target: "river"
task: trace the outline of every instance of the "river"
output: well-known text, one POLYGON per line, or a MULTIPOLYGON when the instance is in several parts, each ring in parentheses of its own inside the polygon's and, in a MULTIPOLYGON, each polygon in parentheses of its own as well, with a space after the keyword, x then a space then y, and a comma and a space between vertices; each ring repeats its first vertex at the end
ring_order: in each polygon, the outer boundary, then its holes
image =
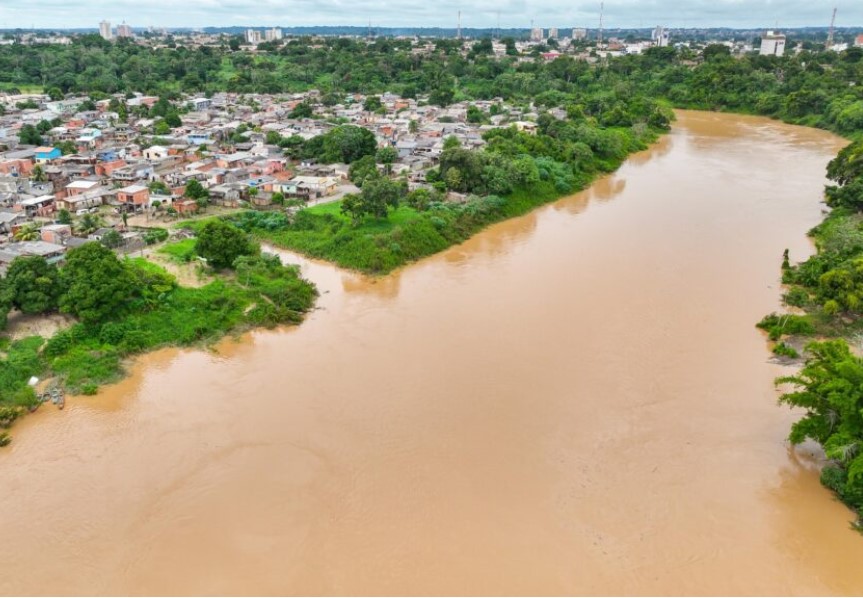
POLYGON ((816 447, 790 448, 784 439, 796 414, 777 404, 773 378, 790 370, 772 362, 767 343, 753 323, 780 306, 780 265, 783 248, 797 261, 813 251, 804 233, 821 219, 824 167, 843 142, 831 134, 750 117, 681 111, 671 134, 586 191, 485 230, 466 243, 376 281, 303 259, 303 270, 323 291, 317 310, 297 328, 253 333, 219 345, 214 352, 164 350, 138 360, 129 378, 92 398, 71 399, 62 413, 48 406, 14 427, 14 444, 0 452, 0 594, 858 594, 863 592, 863 537, 848 528, 853 515, 818 484, 816 447))

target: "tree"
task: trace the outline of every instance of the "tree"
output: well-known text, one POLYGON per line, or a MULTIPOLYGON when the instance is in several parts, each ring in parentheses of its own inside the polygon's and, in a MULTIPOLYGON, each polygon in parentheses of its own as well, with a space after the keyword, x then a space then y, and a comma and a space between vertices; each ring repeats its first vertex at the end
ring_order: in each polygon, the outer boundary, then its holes
POLYGON ((322 146, 319 158, 326 162, 343 162, 349 164, 365 156, 375 154, 377 146, 374 134, 367 129, 353 125, 342 125, 336 127, 322 136, 322 146))
POLYGON ((375 95, 369 95, 365 100, 363 106, 364 110, 370 112, 375 112, 383 107, 380 97, 375 95))
POLYGON ((730 49, 728 46, 721 44, 708 44, 703 51, 703 56, 706 61, 730 57, 731 53, 730 49))
POLYGON ((105 233, 102 237, 100 241, 104 246, 110 249, 115 249, 119 247, 123 244, 123 239, 119 232, 115 230, 112 230, 105 233))
POLYGON ((61 224, 70 225, 72 224, 72 218, 71 213, 65 208, 58 211, 57 216, 57 223, 61 224))
POLYGON ((285 199, 285 197, 283 193, 279 192, 273 192, 271 198, 272 202, 277 205, 284 205, 285 199))
POLYGON ((213 220, 204 225, 199 234, 196 244, 196 253, 206 259, 209 265, 216 269, 231 268, 238 257, 246 255, 255 255, 259 253, 259 249, 245 232, 233 225, 222 220, 213 220))
POLYGON ((155 124, 153 131, 155 135, 160 136, 166 135, 170 134, 171 128, 169 124, 165 120, 161 120, 155 124))
POLYGON ((60 297, 59 305, 61 311, 74 315, 87 324, 94 324, 113 319, 127 310, 131 301, 138 290, 133 276, 126 264, 120 261, 114 253, 99 243, 89 242, 68 252, 65 264, 60 272, 60 280, 66 290, 60 297))
POLYGON ((186 197, 196 200, 209 198, 209 191, 203 187, 199 181, 195 179, 191 179, 187 184, 184 193, 186 197))
POLYGON ((14 233, 13 238, 17 241, 21 242, 28 241, 34 241, 40 239, 40 226, 35 223, 31 222, 23 225, 14 233))
POLYGON ((266 143, 269 145, 279 145, 282 139, 281 134, 277 131, 269 131, 266 135, 266 143))
POLYGON ((31 179, 35 182, 47 182, 47 177, 42 166, 40 164, 36 164, 31 172, 31 179))
POLYGON ((314 109, 311 103, 305 101, 296 105, 289 115, 289 118, 294 119, 298 119, 311 118, 314 113, 314 109))
POLYGON ((77 223, 77 232, 82 235, 88 235, 94 232, 104 226, 104 218, 97 214, 88 214, 90 213, 84 215, 77 223))
POLYGON ((173 128, 182 127, 182 122, 179 115, 175 111, 171 111, 165 116, 164 121, 169 127, 173 128))
POLYGON ((57 87, 53 87, 46 91, 52 101, 57 101, 61 100, 65 97, 62 90, 57 87))
POLYGON ((56 266, 48 264, 44 258, 39 256, 21 256, 13 259, 6 276, 5 287, 12 306, 25 314, 41 314, 56 310, 62 289, 59 279, 59 272, 56 266))
POLYGON ((453 135, 449 135, 444 141, 443 148, 444 150, 457 149, 462 147, 461 143, 458 138, 453 135))
POLYGON ((828 459, 834 463, 822 471, 822 482, 838 493, 845 502, 858 509, 863 509, 863 391, 863 359, 853 354, 844 340, 822 341, 806 346, 810 356, 798 375, 778 378, 777 384, 792 384, 795 390, 782 395, 779 402, 807 410, 805 416, 793 425, 789 439, 796 445, 810 439, 821 444, 828 459))
POLYGON ((409 133, 414 134, 418 133, 419 129, 419 123, 416 119, 411 119, 409 123, 409 133))
POLYGON ((387 174, 390 174, 392 165, 398 159, 398 151, 393 147, 388 145, 378 150, 376 154, 376 161, 385 165, 387 174))
POLYGON ((75 142, 69 141, 63 141, 57 146, 61 151, 64 156, 67 155, 73 154, 77 152, 77 148, 74 143, 75 142))
POLYGON ((379 219, 387 218, 389 209, 398 209, 399 202, 406 190, 404 184, 387 178, 379 177, 366 180, 359 195, 349 195, 343 199, 341 211, 351 216, 355 225, 362 221, 364 216, 371 215, 379 219))
POLYGON ((32 125, 27 124, 22 126, 19 132, 19 140, 21 144, 38 146, 43 144, 42 138, 37 128, 32 125))
POLYGON ((858 141, 848 145, 840 151, 836 157, 828 164, 827 172, 828 178, 836 182, 841 186, 851 183, 855 179, 859 179, 863 178, 863 141, 858 141))
POLYGON ((364 156, 350 165, 349 172, 349 178, 356 186, 361 188, 366 180, 370 178, 375 178, 380 176, 376 163, 375 158, 371 156, 364 156))

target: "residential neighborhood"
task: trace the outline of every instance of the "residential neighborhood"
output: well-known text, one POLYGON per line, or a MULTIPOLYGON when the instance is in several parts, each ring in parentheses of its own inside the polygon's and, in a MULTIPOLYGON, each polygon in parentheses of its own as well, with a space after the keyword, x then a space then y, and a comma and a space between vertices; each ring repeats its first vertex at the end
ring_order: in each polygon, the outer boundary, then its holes
POLYGON ((337 200, 358 189, 349 181, 349 165, 342 163, 323 163, 291 155, 289 139, 301 144, 343 124, 355 125, 373 132, 378 148, 393 147, 395 160, 388 166, 390 175, 406 180, 411 189, 426 186, 425 173, 437 164, 447 138, 454 137, 468 150, 484 146, 483 132, 489 128, 512 125, 529 132, 535 130, 535 111, 505 105, 501 99, 458 103, 442 108, 421 100, 386 94, 374 97, 369 109, 369 97, 347 93, 342 103, 325 106, 318 91, 288 95, 232 94, 186 97, 170 102, 169 109, 180 117, 166 130, 166 119, 149 115, 161 98, 136 94, 93 101, 86 96, 55 101, 42 94, 0 95, 5 114, 0 118, 0 256, 0 273, 18 255, 47 255, 59 260, 67 248, 96 237, 101 229, 117 230, 125 241, 119 250, 133 250, 143 245, 147 227, 161 226, 211 210, 257 209, 280 210, 337 200), (21 143, 22 129, 28 127, 41 132, 39 146, 21 143), (189 181, 194 181, 206 191, 206 199, 187 195, 189 181), (301 105, 306 116, 295 117, 301 105))

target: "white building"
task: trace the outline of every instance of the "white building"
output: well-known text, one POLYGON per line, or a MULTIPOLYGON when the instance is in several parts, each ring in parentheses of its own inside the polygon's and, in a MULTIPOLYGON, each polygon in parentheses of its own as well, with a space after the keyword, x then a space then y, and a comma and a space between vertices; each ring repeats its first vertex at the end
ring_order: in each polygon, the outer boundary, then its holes
POLYGON ((766 55, 783 56, 786 42, 786 37, 784 34, 776 33, 773 31, 767 31, 761 40, 760 55, 766 55))
POLYGON ((531 31, 530 40, 534 42, 539 42, 543 40, 543 28, 533 28, 531 31))
POLYGON ((109 41, 113 39, 113 35, 112 30, 111 23, 107 21, 102 21, 99 25, 100 34, 102 38, 109 41))
POLYGON ((275 41, 283 39, 283 33, 281 28, 276 27, 276 28, 269 29, 265 31, 265 41, 275 41))
POLYGON ((549 31, 548 38, 558 40, 559 36, 558 28, 550 28, 549 31))
POLYGON ((572 40, 577 41, 585 40, 587 37, 587 30, 584 28, 572 28, 572 40))
POLYGON ((116 34, 118 38, 129 38, 133 37, 133 32, 131 27, 124 22, 117 27, 116 34))
POLYGON ((245 36, 247 43, 255 45, 261 43, 263 39, 260 31, 255 29, 247 29, 245 36))
POLYGON ((669 34, 665 28, 661 26, 656 26, 652 33, 652 40, 655 46, 664 47, 669 46, 669 34))

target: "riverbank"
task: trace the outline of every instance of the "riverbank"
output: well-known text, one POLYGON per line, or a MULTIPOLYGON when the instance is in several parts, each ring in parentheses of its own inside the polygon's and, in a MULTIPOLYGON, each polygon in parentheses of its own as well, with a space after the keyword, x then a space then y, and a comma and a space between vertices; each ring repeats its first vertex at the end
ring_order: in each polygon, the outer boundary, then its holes
MULTIPOLYGON (((102 385, 115 382, 124 376, 129 360, 141 354, 165 347, 206 346, 226 336, 257 328, 300 323, 317 296, 316 286, 300 277, 298 268, 282 265, 278 259, 254 254, 237 264, 237 270, 210 270, 207 282, 194 287, 181 285, 163 266, 143 258, 118 259, 113 253, 97 244, 89 244, 69 253, 69 263, 78 263, 80 250, 92 253, 79 282, 64 276, 71 265, 63 266, 58 283, 82 305, 99 306, 99 314, 80 311, 70 325, 49 336, 36 335, 0 341, 0 430, 8 429, 16 419, 41 404, 31 379, 47 380, 48 387, 75 394, 94 395, 102 385), (110 271, 106 280, 99 277, 102 270, 110 271), (107 297, 116 303, 108 306, 107 297), (110 286, 119 279, 118 287, 110 286)), ((8 444, 9 437, 4 431, 0 436, 0 444, 8 444)))
POLYGON ((779 402, 805 409, 805 416, 793 425, 790 438, 795 445, 811 439, 822 445, 828 461, 821 473, 821 481, 862 518, 856 523, 859 529, 863 519, 863 388, 863 272, 863 167, 863 141, 856 141, 842 149, 827 167, 828 178, 834 183, 826 189, 826 201, 831 210, 823 220, 808 233, 816 245, 816 253, 801 263, 791 265, 786 251, 783 261, 784 306, 798 313, 769 314, 758 324, 774 343, 773 352, 793 357, 804 356, 806 361, 798 374, 779 378, 777 384, 786 385, 779 402))
POLYGON ((469 193, 463 201, 434 201, 420 204, 402 199, 397 208, 386 210, 386 217, 366 215, 358 220, 343 212, 343 201, 306 208, 291 216, 279 213, 250 211, 224 217, 259 239, 313 258, 326 260, 339 266, 368 274, 381 275, 461 243, 492 224, 523 215, 537 208, 587 188, 600 177, 615 171, 633 153, 645 150, 667 132, 667 127, 643 128, 637 133, 629 129, 615 128, 601 130, 579 125, 579 135, 587 131, 596 136, 595 149, 566 140, 546 136, 549 126, 576 127, 562 122, 541 128, 538 137, 505 129, 487 133, 488 149, 472 153, 456 148, 445 151, 435 178, 446 179, 460 190, 487 189, 495 183, 480 178, 505 175, 488 173, 489 167, 480 167, 469 185, 463 181, 472 161, 493 163, 498 170, 511 169, 508 193, 469 193), (599 139, 614 146, 600 149, 599 139), (570 155, 570 161, 562 162, 550 157, 562 158, 570 155), (447 175, 453 171, 459 172, 457 176, 447 175))

